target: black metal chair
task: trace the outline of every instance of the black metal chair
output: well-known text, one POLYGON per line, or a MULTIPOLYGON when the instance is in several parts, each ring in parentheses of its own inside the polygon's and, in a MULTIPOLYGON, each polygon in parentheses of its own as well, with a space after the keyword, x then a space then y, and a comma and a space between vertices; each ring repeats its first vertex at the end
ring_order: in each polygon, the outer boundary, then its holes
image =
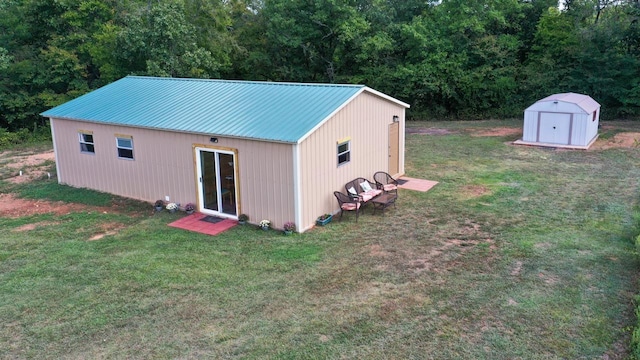
POLYGON ((355 211, 356 215, 356 222, 358 221, 359 211, 362 204, 360 200, 357 196, 353 197, 345 194, 335 190, 334 194, 339 204, 341 210, 340 217, 340 222, 344 211, 355 211))
POLYGON ((397 196, 398 190, 397 192, 398 186, 398 181, 392 177, 392 176, 385 172, 379 171, 374 174, 374 181, 376 182, 376 186, 384 191, 384 193, 393 193, 397 196))

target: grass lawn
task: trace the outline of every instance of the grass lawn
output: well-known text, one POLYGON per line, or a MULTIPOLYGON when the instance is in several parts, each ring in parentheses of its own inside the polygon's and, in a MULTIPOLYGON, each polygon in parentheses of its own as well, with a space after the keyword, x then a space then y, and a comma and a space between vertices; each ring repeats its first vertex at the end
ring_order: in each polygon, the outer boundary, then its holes
MULTIPOLYGON (((457 359, 464 358, 511 359, 624 358, 628 351, 638 268, 632 238, 638 231, 637 212, 640 171, 640 149, 634 147, 587 151, 570 151, 508 145, 514 136, 473 136, 474 129, 521 126, 521 122, 483 122, 411 123, 407 126, 449 129, 444 135, 412 134, 406 136, 406 175, 441 182, 427 193, 402 190, 396 207, 373 217, 369 208, 356 225, 353 216, 288 238, 275 231, 266 232, 242 225, 213 238, 164 226, 182 214, 152 213, 150 205, 127 202, 86 191, 77 192, 47 179, 28 184, 0 183, 0 191, 33 198, 45 198, 103 206, 118 201, 117 211, 78 211, 63 215, 41 214, 0 220, 0 358, 154 358, 401 359, 410 358, 457 359), (92 242, 87 239, 105 229, 118 229, 113 234, 92 242), (37 224, 32 230, 18 232, 26 224, 37 224)), ((626 131, 640 131, 640 122, 618 124, 626 131)))

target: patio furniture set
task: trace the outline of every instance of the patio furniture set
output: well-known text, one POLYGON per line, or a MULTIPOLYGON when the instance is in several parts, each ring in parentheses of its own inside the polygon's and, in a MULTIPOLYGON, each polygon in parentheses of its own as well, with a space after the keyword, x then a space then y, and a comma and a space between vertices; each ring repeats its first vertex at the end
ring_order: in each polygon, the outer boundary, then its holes
POLYGON ((395 205, 398 195, 398 181, 386 172, 376 172, 373 177, 373 182, 361 177, 351 180, 345 184, 346 194, 335 190, 334 194, 339 204, 341 210, 340 221, 345 211, 355 211, 357 222, 361 207, 369 203, 372 203, 374 215, 377 210, 381 210, 384 214, 384 210, 391 205, 395 205))

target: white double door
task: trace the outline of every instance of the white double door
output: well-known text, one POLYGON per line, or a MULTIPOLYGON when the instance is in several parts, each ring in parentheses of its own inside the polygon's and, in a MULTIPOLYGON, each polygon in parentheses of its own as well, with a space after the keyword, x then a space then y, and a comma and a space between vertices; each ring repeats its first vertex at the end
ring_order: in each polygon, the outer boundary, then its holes
POLYGON ((196 159, 198 179, 199 211, 206 214, 215 215, 223 217, 237 218, 237 203, 235 154, 231 151, 227 151, 221 150, 196 147, 196 159))

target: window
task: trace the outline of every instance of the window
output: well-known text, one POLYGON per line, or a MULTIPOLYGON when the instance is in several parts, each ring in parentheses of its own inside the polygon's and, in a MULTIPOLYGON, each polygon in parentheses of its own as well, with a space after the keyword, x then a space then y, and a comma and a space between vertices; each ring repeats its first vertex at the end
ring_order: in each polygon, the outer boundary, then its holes
POLYGON ((593 121, 595 121, 596 120, 597 110, 593 112, 592 122, 593 121))
POLYGON ((337 154, 338 166, 342 165, 349 162, 350 160, 350 141, 348 138, 347 140, 343 140, 338 142, 337 149, 337 154))
POLYGON ((132 137, 128 136, 121 135, 117 135, 116 137, 117 149, 119 158, 128 159, 133 159, 133 146, 132 137))
POLYGON ((95 153, 95 149, 93 136, 92 132, 82 131, 78 133, 79 137, 80 149, 82 153, 88 153, 93 154, 95 153))

